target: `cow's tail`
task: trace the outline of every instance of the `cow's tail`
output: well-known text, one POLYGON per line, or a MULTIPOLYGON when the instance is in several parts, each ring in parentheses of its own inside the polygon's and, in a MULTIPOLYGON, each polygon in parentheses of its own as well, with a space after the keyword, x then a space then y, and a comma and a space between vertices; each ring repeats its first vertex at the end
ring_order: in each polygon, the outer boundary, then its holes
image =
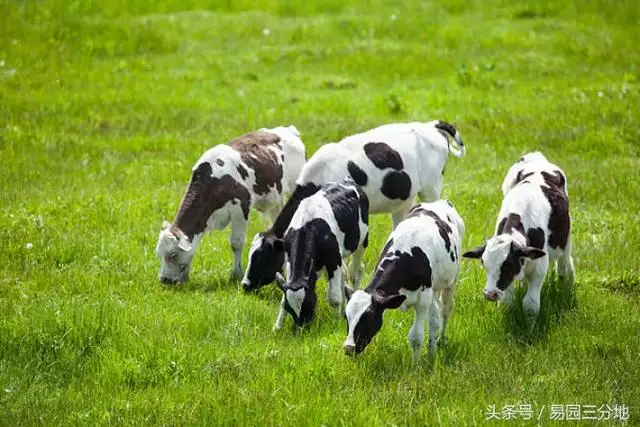
POLYGON ((461 137, 459 133, 456 128, 452 125, 446 122, 439 120, 435 125, 435 127, 446 135, 451 136, 455 142, 455 145, 447 137, 450 152, 457 157, 463 157, 465 154, 465 147, 461 137))

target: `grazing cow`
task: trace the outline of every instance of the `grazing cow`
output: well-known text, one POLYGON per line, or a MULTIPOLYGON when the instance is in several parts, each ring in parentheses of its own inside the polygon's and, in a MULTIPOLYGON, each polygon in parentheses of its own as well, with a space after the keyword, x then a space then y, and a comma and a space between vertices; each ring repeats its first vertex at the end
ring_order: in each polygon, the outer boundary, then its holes
POLYGON ((173 223, 164 222, 157 244, 156 255, 161 258, 160 281, 169 284, 186 281, 197 246, 205 233, 214 229, 223 229, 231 222, 230 244, 234 254, 232 277, 237 280, 242 276, 241 255, 244 244, 250 209, 254 208, 264 213, 274 220, 284 204, 284 194, 291 192, 297 177, 305 162, 305 148, 294 125, 269 129, 264 128, 232 140, 228 145, 219 145, 205 152, 196 163, 192 170, 192 176, 173 223))
POLYGON ((315 194, 301 201, 284 236, 284 241, 278 240, 288 255, 290 268, 288 282, 277 272, 277 282, 284 294, 274 326, 274 331, 282 328, 286 313, 290 314, 297 326, 302 326, 310 322, 315 315, 316 297, 315 286, 319 271, 324 270, 329 281, 327 295, 328 303, 341 309, 343 300, 343 265, 345 258, 352 254, 350 277, 359 280, 361 259, 368 242, 368 219, 369 203, 367 197, 353 181, 348 178, 339 183, 330 183, 325 185, 315 194))
POLYGON ((439 198, 442 186, 442 178, 449 153, 461 158, 465 152, 463 142, 457 130, 451 125, 442 121, 434 121, 425 123, 416 122, 384 125, 366 132, 347 137, 338 143, 325 144, 312 156, 303 169, 296 183, 296 189, 269 231, 256 234, 251 245, 248 264, 242 283, 246 291, 255 290, 274 281, 276 271, 281 270, 283 263, 278 259, 279 249, 273 245, 275 241, 282 238, 300 201, 316 192, 325 183, 339 181, 348 176, 361 187, 370 200, 370 213, 391 213, 394 228, 406 215, 415 202, 415 196, 419 195, 425 201, 432 201, 439 198), (448 141, 452 137, 457 147, 448 141))
POLYGON ((370 284, 362 291, 344 287, 348 302, 346 308, 348 335, 344 345, 345 354, 350 355, 360 354, 382 327, 384 310, 398 308, 404 311, 411 307, 415 308, 415 320, 408 336, 413 352, 414 361, 419 359, 424 338, 424 323, 429 319, 429 348, 431 354, 435 349, 441 324, 440 337, 444 344, 447 323, 454 307, 454 297, 459 268, 459 259, 464 229, 463 220, 448 200, 439 200, 435 202, 416 205, 390 235, 382 252, 370 284), (440 303, 444 307, 441 320, 440 303))
POLYGON ((571 224, 566 176, 559 167, 550 163, 540 152, 527 154, 511 167, 502 185, 504 197, 497 221, 494 235, 483 245, 466 253, 462 256, 482 260, 482 264, 487 273, 486 285, 483 292, 486 299, 490 301, 501 301, 508 304, 513 300, 513 280, 526 280, 528 288, 523 301, 523 307, 531 322, 535 321, 539 312, 541 289, 550 263, 557 262, 558 275, 573 284, 574 280, 574 268, 571 253, 571 224))

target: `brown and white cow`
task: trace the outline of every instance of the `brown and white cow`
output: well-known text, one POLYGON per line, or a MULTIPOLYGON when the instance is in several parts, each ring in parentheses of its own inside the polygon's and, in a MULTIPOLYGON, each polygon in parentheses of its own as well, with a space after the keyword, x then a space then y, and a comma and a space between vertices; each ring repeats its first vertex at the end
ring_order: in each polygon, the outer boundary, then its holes
POLYGON ((484 297, 490 301, 501 301, 508 304, 513 300, 513 281, 524 280, 527 284, 527 291, 523 301, 523 307, 531 322, 535 321, 539 312, 541 290, 549 265, 557 263, 557 274, 573 285, 575 275, 572 256, 571 233, 571 223, 566 175, 557 165, 550 163, 542 153, 536 152, 527 154, 511 167, 502 184, 504 196, 496 224, 494 235, 484 245, 465 253, 463 257, 481 259, 487 275, 484 297))
POLYGON ((290 193, 295 185, 295 181, 305 162, 305 148, 294 125, 269 129, 265 128, 239 137, 226 144, 219 145, 206 151, 192 168, 192 176, 173 223, 164 222, 157 244, 156 255, 161 258, 160 281, 169 284, 188 281, 190 267, 197 247, 205 233, 211 230, 220 230, 231 224, 230 244, 234 255, 232 278, 239 279, 242 275, 241 256, 244 245, 250 209, 254 208, 274 220, 283 206, 285 193, 290 193))

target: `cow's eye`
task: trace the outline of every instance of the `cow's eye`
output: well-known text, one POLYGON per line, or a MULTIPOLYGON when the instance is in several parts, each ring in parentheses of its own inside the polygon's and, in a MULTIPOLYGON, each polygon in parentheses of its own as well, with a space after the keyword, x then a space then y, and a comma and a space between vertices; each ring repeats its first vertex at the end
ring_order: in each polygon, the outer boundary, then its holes
POLYGON ((178 254, 174 252, 173 253, 169 253, 167 257, 170 260, 174 260, 176 259, 178 254))
POLYGON ((184 272, 186 270, 187 266, 187 264, 181 264, 179 267, 181 272, 184 272))

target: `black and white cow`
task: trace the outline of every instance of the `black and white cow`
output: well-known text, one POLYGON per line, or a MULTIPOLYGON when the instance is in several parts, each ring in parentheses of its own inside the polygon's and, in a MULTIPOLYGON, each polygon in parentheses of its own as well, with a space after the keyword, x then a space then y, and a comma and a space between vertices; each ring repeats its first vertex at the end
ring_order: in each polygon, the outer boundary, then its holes
POLYGON ((454 299, 459 267, 459 260, 464 228, 463 220, 448 200, 439 200, 435 202, 416 205, 390 235, 383 250, 370 284, 363 290, 355 290, 345 287, 348 302, 346 308, 348 335, 344 344, 344 350, 347 355, 354 355, 362 352, 382 327, 384 310, 398 308, 404 311, 411 307, 415 308, 415 319, 408 338, 412 348, 414 361, 420 357, 424 336, 424 323, 429 320, 429 348, 431 353, 435 350, 439 333, 444 342, 448 320, 454 308, 454 299), (442 317, 440 311, 440 303, 443 307, 442 317))
POLYGON ((527 154, 511 167, 502 185, 504 197, 496 224, 494 236, 483 245, 471 251, 465 253, 463 257, 480 259, 487 274, 486 285, 483 292, 486 299, 490 301, 501 301, 508 304, 513 300, 513 280, 525 280, 528 287, 523 302, 523 307, 531 321, 535 321, 539 312, 541 291, 549 264, 557 262, 558 275, 573 284, 575 275, 571 251, 571 224, 566 175, 559 167, 551 163, 539 152, 527 154))
POLYGON ((444 170, 450 153, 457 157, 462 157, 465 151, 463 142, 458 132, 452 125, 442 121, 391 124, 385 125, 345 138, 340 142, 323 145, 307 162, 296 183, 296 188, 271 228, 265 232, 256 234, 250 248, 248 265, 242 283, 245 290, 254 290, 273 281, 282 264, 278 259, 279 250, 273 243, 282 237, 300 201, 314 193, 325 183, 339 181, 348 176, 358 184, 369 198, 371 213, 391 213, 394 226, 405 217, 418 195, 425 201, 437 200, 440 195, 444 170), (449 142, 449 138, 453 138, 455 145, 449 142))
MULTIPOLYGON (((324 270, 329 282, 327 297, 329 304, 341 310, 343 302, 343 265, 346 258, 352 254, 351 267, 359 268, 363 253, 368 244, 368 219, 369 203, 367 197, 353 181, 347 178, 341 182, 326 184, 315 194, 301 201, 282 240, 276 240, 286 251, 290 266, 287 282, 278 272, 276 276, 278 284, 284 294, 274 326, 275 331, 282 328, 286 313, 290 314, 298 327, 307 324, 314 318, 316 303, 315 285, 320 271, 324 270)), ((358 273, 352 270, 350 277, 358 277, 358 273)))
POLYGON ((232 277, 237 280, 242 277, 241 255, 244 244, 250 209, 255 208, 275 220, 284 203, 284 194, 292 191, 297 177, 305 162, 305 148, 294 125, 289 127, 264 128, 232 140, 228 145, 219 145, 205 152, 192 168, 192 176, 173 223, 164 222, 156 247, 156 255, 161 258, 160 281, 169 284, 186 281, 197 246, 205 233, 211 230, 224 228, 231 222, 230 244, 234 254, 232 277))

